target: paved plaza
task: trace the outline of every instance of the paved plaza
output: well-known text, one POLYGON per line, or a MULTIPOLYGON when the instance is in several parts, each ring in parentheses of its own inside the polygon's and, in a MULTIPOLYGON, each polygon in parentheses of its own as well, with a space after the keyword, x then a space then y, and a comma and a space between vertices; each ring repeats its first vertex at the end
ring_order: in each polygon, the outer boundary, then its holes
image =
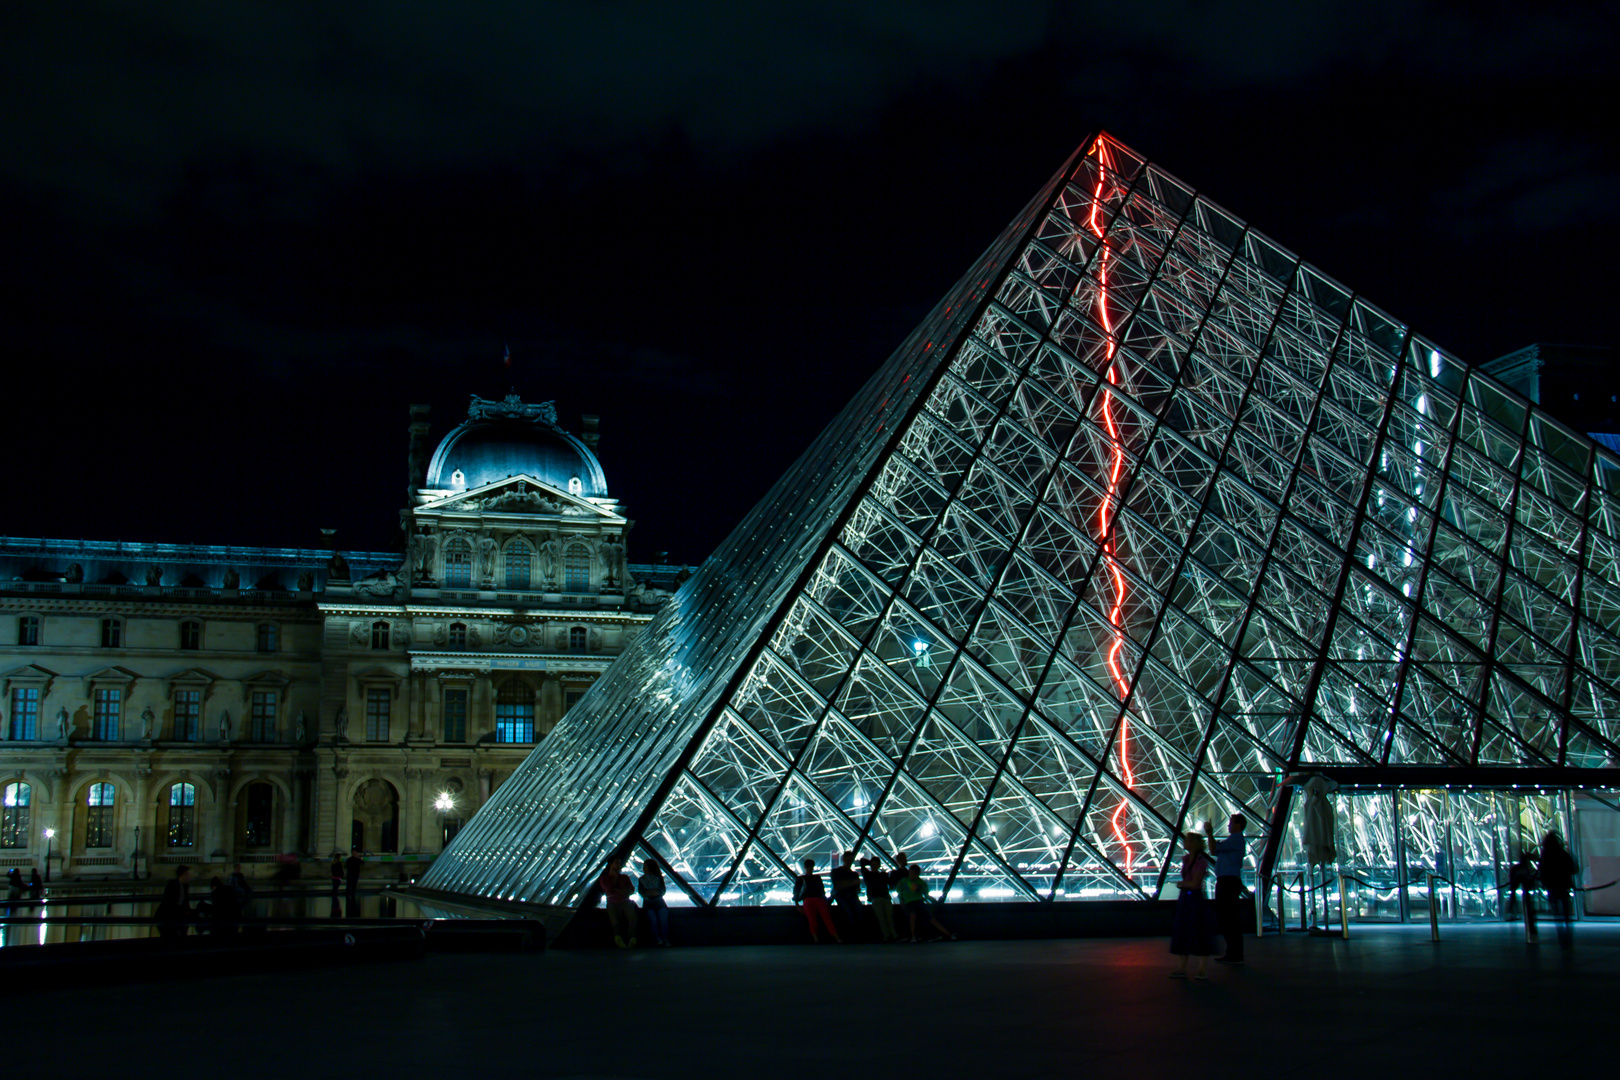
MULTIPOLYGON (((1620 926, 1587 924, 1568 955, 1549 940, 1528 948, 1514 925, 1445 927, 1441 944, 1430 943, 1427 926, 1356 928, 1349 942, 1289 936, 1251 940, 1248 967, 1213 966, 1208 983, 1172 981, 1164 941, 1141 939, 964 942, 889 946, 727 947, 628 951, 567 950, 525 955, 434 955, 417 962, 159 984, 40 992, 29 1034, 33 1046, 69 1049, 78 1075, 147 1075, 204 1067, 238 1076, 355 1075, 580 1077, 679 1080, 725 1076, 837 1076, 843 1060, 860 1076, 1031 1078, 1095 1075, 1169 1076, 1189 1071, 1272 1076, 1444 1076, 1481 1069, 1503 1076, 1543 1069, 1551 1059, 1578 1071, 1610 1061, 1620 926), (133 1054, 118 1022, 98 1041, 83 1039, 86 1016, 131 1016, 134 999, 161 999, 163 1055, 133 1054)), ((139 1045, 148 1042, 150 1020, 127 1027, 139 1045)))

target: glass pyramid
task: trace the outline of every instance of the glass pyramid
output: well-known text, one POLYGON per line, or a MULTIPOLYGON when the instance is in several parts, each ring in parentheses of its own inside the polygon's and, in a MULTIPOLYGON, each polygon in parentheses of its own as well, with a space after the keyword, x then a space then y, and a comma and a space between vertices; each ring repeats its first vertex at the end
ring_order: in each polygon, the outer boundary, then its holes
POLYGON ((1620 758, 1620 461, 1439 349, 1106 135, 1097 135, 1062 168, 660 615, 456 838, 422 882, 429 888, 566 908, 578 905, 610 852, 658 858, 694 905, 786 903, 795 866, 851 848, 889 860, 901 850, 953 899, 1021 901, 1156 897, 1164 890, 1177 831, 1240 810, 1267 833, 1279 773, 1325 765, 1466 779, 1493 766, 1576 782, 1620 758))

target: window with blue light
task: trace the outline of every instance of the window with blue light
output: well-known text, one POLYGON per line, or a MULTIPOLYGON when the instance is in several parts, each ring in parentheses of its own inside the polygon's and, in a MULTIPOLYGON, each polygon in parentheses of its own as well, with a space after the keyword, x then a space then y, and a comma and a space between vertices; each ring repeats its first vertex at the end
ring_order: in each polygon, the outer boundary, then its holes
POLYGON ((196 787, 189 783, 176 783, 169 788, 167 844, 170 848, 188 848, 194 846, 195 828, 196 787))
POLYGON ((457 622, 451 624, 448 631, 448 646, 452 649, 465 649, 467 645, 467 626, 463 623, 457 622))
POLYGON ((506 683, 498 692, 496 706, 496 742, 501 743, 532 743, 534 739, 534 692, 528 685, 519 681, 506 683))
POLYGON ((457 537, 452 539, 444 546, 444 570, 443 583, 446 588, 470 588, 472 583, 472 549, 470 544, 465 538, 457 537))
POLYGON ((92 734, 92 738, 101 741, 112 741, 119 739, 122 701, 122 690, 115 688, 95 689, 92 734))
POLYGON ((9 729, 10 740, 33 740, 37 738, 40 691, 38 687, 17 687, 12 690, 9 729))
POLYGON ((0 848, 17 849, 28 847, 30 838, 29 826, 31 797, 31 785, 21 782, 5 784, 0 802, 0 848))
POLYGON ((576 544, 570 546, 565 553, 564 565, 565 577, 565 591, 572 593, 588 592, 590 583, 590 555, 583 545, 576 544))
POLYGON ((257 651, 263 653, 272 653, 278 651, 278 626, 274 623, 259 623, 256 628, 256 637, 257 651))

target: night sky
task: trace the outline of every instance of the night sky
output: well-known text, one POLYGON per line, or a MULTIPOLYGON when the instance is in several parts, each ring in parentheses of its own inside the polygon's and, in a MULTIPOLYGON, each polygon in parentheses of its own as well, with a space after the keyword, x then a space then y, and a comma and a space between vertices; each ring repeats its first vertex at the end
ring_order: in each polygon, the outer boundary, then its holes
POLYGON ((1616 34, 1610 5, 1581 3, 957 3, 225 4, 14 4, 0 39, 0 129, 9 493, 0 534, 316 547, 324 525, 348 548, 390 549, 404 500, 407 405, 432 404, 435 440, 464 416, 468 393, 556 401, 566 428, 597 412, 608 484, 637 521, 631 559, 702 560, 1082 139, 1100 126, 1350 287, 1474 363, 1539 340, 1613 345, 1613 252, 1620 249, 1620 168, 1613 108, 1616 34))

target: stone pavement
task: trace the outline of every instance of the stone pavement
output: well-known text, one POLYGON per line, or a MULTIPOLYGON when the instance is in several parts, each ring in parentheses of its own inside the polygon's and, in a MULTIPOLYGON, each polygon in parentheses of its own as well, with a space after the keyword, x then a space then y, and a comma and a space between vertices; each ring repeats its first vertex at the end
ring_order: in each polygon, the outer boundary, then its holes
POLYGON ((203 1071, 245 1080, 262 1076, 575 1077, 668 1080, 691 1078, 1012 1078, 1210 1075, 1352 1077, 1549 1074, 1610 1064, 1620 958, 1620 925, 1578 925, 1576 950, 1563 954, 1549 937, 1529 948, 1514 925, 1445 926, 1440 944, 1430 943, 1426 926, 1354 928, 1349 942, 1292 935, 1251 940, 1248 967, 1212 966, 1208 983, 1171 980, 1165 941, 1138 939, 964 942, 934 944, 557 951, 527 955, 434 955, 418 962, 132 986, 40 991, 28 1007, 11 1007, 18 1059, 67 1075, 159 1076, 203 1071))

